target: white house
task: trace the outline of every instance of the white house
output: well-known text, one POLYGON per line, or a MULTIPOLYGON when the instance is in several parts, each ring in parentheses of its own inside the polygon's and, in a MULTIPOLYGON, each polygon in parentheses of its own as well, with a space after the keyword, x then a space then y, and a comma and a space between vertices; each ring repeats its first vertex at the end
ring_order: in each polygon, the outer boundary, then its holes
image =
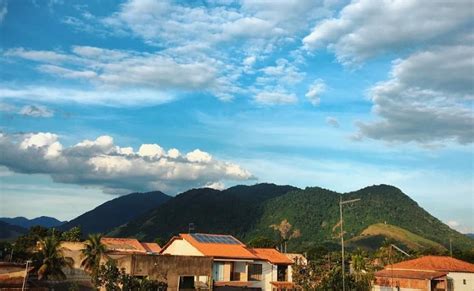
POLYGON ((213 258, 213 283, 216 288, 227 286, 232 287, 242 287, 259 288, 262 290, 281 290, 294 288, 291 278, 289 266, 294 262, 276 249, 262 248, 249 248, 244 244, 231 235, 223 235, 194 233, 192 234, 181 234, 171 239, 162 249, 161 254, 168 255, 207 256, 213 258))

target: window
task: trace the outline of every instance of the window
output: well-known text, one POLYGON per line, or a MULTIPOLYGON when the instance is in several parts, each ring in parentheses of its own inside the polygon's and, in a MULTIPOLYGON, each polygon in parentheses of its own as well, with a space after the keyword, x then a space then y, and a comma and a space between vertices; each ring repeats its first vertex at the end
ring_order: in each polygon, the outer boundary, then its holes
POLYGON ((224 279, 224 263, 219 262, 215 262, 213 265, 213 280, 216 281, 223 281, 224 279))
POLYGON ((288 266, 284 265, 278 265, 277 268, 277 281, 287 281, 288 279, 288 266))
POLYGON ((466 285, 467 284, 466 279, 463 279, 463 284, 466 285))
POLYGON ((260 264, 249 264, 248 267, 248 280, 251 281, 261 281, 262 279, 262 265, 260 264))

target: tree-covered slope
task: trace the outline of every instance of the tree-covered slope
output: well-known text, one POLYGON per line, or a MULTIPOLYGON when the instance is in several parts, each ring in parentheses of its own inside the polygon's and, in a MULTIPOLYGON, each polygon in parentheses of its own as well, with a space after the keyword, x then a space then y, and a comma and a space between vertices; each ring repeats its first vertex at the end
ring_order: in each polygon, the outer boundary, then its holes
POLYGON ((143 214, 169 200, 171 197, 159 191, 153 191, 155 192, 139 193, 134 193, 122 196, 106 202, 91 210, 64 224, 59 227, 60 230, 68 230, 73 227, 80 226, 83 234, 96 233, 105 233, 120 225, 124 224, 142 214, 143 214))
POLYGON ((8 224, 8 223, 1 221, 0 222, 0 240, 11 240, 16 238, 19 236, 24 234, 28 232, 28 230, 27 229, 20 226, 8 224))
POLYGON ((279 186, 272 184, 258 184, 251 186, 236 186, 222 191, 206 188, 190 190, 179 195, 153 210, 110 233, 115 236, 133 236, 141 239, 152 240, 158 237, 166 239, 173 235, 188 231, 189 223, 194 223, 196 232, 225 233, 231 234, 241 237, 248 233, 263 213, 263 205, 265 201, 282 195, 297 188, 290 186, 279 186))
POLYGON ((345 235, 347 239, 358 236, 369 226, 380 223, 394 225, 422 237, 445 246, 449 245, 449 239, 453 238, 453 247, 466 249, 474 247, 474 241, 450 228, 424 210, 414 201, 397 188, 385 185, 373 186, 352 192, 343 194, 317 187, 307 188, 303 190, 289 186, 279 186, 271 184, 259 184, 252 186, 236 186, 223 191, 208 189, 194 189, 181 194, 112 232, 116 236, 130 236, 150 240, 159 237, 164 239, 181 232, 187 232, 189 223, 195 223, 195 232, 224 233, 235 235, 246 242, 261 235, 277 240, 278 234, 268 226, 286 219, 297 229, 301 230, 301 237, 290 242, 289 249, 303 250, 322 243, 339 243, 339 201, 341 197, 345 200, 360 198, 360 202, 344 205, 344 223, 345 235))
POLYGON ((272 235, 273 231, 267 226, 277 223, 283 219, 287 219, 296 228, 301 230, 302 236, 294 241, 293 245, 297 247, 308 247, 316 242, 331 241, 337 242, 339 238, 339 200, 341 196, 345 200, 360 198, 360 202, 344 205, 344 224, 345 236, 349 238, 359 235, 365 229, 371 225, 379 223, 385 223, 400 227, 420 236, 441 244, 445 246, 449 245, 449 239, 453 238, 453 244, 459 248, 470 248, 474 247, 474 241, 447 226, 422 208, 418 204, 396 187, 385 185, 367 187, 357 191, 343 194, 339 194, 325 189, 314 187, 299 191, 291 192, 270 201, 264 207, 265 211, 256 227, 250 235, 255 236, 259 234, 272 235))

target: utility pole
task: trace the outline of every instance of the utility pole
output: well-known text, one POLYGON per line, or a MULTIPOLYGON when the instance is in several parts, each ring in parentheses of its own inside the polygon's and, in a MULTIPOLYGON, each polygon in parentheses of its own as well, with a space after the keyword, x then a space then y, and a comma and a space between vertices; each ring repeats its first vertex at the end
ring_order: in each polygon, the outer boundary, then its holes
POLYGON ((29 264, 33 261, 27 260, 26 263, 25 271, 25 275, 23 280, 22 289, 20 290, 24 291, 25 289, 26 284, 28 275, 28 270, 29 264))
POLYGON ((340 226, 341 242, 341 246, 342 266, 342 277, 343 291, 345 291, 345 261, 344 242, 343 221, 343 205, 356 202, 362 200, 360 199, 355 199, 344 201, 343 202, 342 197, 341 195, 339 203, 340 217, 340 226))
POLYGON ((452 251, 452 238, 449 239, 450 247, 450 256, 452 257, 453 256, 452 251))

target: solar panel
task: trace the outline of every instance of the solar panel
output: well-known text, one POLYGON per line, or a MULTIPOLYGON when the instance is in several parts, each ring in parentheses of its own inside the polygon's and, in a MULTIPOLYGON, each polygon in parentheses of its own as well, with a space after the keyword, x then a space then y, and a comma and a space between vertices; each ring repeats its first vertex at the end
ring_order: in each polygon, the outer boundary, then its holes
POLYGON ((197 241, 201 243, 209 243, 230 244, 239 244, 241 243, 231 236, 227 235, 217 235, 197 234, 191 234, 192 237, 197 241))

